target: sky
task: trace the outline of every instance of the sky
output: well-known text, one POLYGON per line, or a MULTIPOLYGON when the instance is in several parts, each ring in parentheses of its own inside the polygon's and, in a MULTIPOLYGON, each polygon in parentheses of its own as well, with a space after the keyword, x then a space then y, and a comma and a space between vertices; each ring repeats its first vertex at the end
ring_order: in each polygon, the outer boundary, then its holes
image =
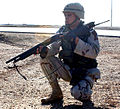
MULTIPOLYGON (((0 20, 0 24, 28 24, 47 25, 64 25, 64 16, 62 12, 66 4, 74 2, 78 2, 83 5, 83 6, 85 10, 85 17, 84 21, 87 23, 93 21, 96 23, 102 22, 106 20, 111 20, 111 0, 0 0, 1 5, 0 8, 0 13, 1 15, 0 20)), ((113 5, 113 9, 112 16, 113 14, 112 21, 112 26, 120 26, 120 5, 120 0, 112 0, 113 2, 112 7, 113 5)), ((111 25, 111 22, 109 22, 107 23, 102 25, 109 26, 111 25)))

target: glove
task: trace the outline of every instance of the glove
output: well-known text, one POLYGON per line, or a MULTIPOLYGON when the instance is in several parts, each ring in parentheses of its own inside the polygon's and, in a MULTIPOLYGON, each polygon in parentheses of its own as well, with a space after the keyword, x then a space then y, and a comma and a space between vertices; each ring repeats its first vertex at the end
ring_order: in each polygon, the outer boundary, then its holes
POLYGON ((71 42, 75 40, 77 36, 71 31, 67 33, 64 37, 65 40, 71 41, 71 42))
POLYGON ((66 41, 71 43, 72 45, 72 49, 74 50, 79 40, 78 36, 74 33, 72 31, 70 32, 65 35, 63 40, 67 40, 66 41))
POLYGON ((48 51, 48 48, 45 46, 41 46, 37 48, 36 53, 36 54, 40 54, 40 56, 43 60, 47 55, 48 51))

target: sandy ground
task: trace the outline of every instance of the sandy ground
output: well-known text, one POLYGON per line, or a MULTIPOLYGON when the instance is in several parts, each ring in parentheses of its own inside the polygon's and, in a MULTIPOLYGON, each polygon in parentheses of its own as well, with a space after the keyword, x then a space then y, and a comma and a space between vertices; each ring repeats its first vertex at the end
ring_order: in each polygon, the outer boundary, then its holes
POLYGON ((60 79, 59 82, 63 92, 64 96, 64 97, 63 101, 54 104, 48 105, 41 105, 41 98, 49 95, 51 91, 51 89, 47 80, 41 70, 39 62, 40 62, 39 58, 39 54, 37 57, 33 55, 22 61, 17 62, 18 68, 23 75, 28 79, 26 80, 19 75, 15 69, 8 69, 8 65, 10 67, 14 65, 11 63, 7 65, 5 62, 11 58, 27 50, 38 43, 39 43, 49 37, 50 36, 42 35, 20 34, 6 34, 0 36, 0 109, 80 109, 84 108, 89 109, 120 109, 120 38, 100 37, 99 38, 101 46, 101 51, 97 59, 99 64, 99 68, 101 72, 101 79, 96 82, 93 88, 92 101, 94 104, 94 106, 83 107, 81 102, 76 100, 71 96, 70 91, 71 86, 66 82, 60 79))

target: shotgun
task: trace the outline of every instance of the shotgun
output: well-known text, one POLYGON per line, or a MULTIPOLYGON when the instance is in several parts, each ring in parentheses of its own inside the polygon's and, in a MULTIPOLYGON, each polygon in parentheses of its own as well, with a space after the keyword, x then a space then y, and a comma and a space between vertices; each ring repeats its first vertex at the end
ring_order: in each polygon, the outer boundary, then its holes
MULTIPOLYGON (((61 35, 63 34, 58 34, 56 35, 55 35, 49 38, 41 43, 40 43, 28 50, 22 53, 15 57, 14 57, 11 59, 7 61, 6 60, 6 64, 10 63, 11 62, 15 63, 19 61, 20 60, 22 60, 32 55, 33 54, 35 54, 38 47, 41 46, 46 46, 55 41, 59 40, 60 39, 60 35, 61 35)), ((90 29, 91 29, 96 26, 107 22, 110 20, 108 20, 97 24, 94 23, 96 22, 91 22, 85 25, 90 29)), ((78 31, 74 30, 76 31, 72 31, 75 35, 79 34, 79 31, 77 30, 78 31)))

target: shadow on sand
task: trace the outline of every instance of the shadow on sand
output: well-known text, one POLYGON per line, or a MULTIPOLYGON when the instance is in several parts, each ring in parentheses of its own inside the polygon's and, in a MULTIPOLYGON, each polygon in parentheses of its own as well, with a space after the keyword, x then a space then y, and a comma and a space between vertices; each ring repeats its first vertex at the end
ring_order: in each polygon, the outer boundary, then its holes
POLYGON ((53 103, 50 105, 53 106, 49 109, 106 109, 108 108, 95 107, 94 108, 94 103, 92 101, 88 104, 78 105, 73 104, 69 105, 63 106, 63 100, 61 101, 57 101, 59 102, 53 103))

